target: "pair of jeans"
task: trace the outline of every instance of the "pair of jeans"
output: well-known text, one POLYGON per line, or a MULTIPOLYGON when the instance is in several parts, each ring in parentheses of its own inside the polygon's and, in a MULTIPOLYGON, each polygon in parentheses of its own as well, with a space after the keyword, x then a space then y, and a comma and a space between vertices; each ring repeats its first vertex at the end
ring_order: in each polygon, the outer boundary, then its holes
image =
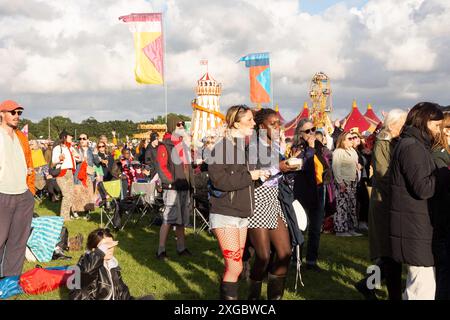
POLYGON ((306 264, 316 264, 318 257, 319 246, 320 240, 321 230, 325 214, 325 185, 317 186, 318 202, 316 208, 306 210, 308 217, 308 237, 306 257, 306 264))

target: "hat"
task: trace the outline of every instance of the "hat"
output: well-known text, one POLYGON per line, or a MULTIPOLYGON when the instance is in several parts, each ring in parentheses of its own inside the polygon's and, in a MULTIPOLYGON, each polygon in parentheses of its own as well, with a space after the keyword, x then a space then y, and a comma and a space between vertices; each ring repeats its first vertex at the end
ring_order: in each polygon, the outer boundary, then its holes
POLYGON ((158 140, 158 136, 159 137, 157 133, 156 132, 152 132, 150 135, 150 143, 151 143, 156 140, 158 140))
POLYGON ((12 111, 18 109, 24 109, 23 107, 16 102, 12 100, 4 100, 0 105, 0 112, 8 111, 12 111))
POLYGON ((172 133, 176 128, 178 122, 182 122, 183 120, 177 116, 172 114, 169 114, 167 117, 167 132, 172 133))
POLYGON ((73 138, 73 134, 70 133, 65 130, 67 129, 63 129, 63 131, 59 134, 59 138, 62 139, 63 139, 68 136, 72 136, 73 138))
POLYGON ((355 128, 351 128, 349 132, 353 134, 359 134, 359 128, 357 127, 353 127, 355 128))

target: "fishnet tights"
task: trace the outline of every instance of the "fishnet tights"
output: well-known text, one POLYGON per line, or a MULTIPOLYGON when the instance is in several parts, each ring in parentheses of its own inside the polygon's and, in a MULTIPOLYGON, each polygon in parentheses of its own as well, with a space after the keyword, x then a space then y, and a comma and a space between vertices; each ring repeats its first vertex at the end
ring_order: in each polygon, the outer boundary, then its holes
POLYGON ((245 246, 247 233, 247 228, 218 228, 212 230, 218 240, 219 245, 223 255, 225 262, 225 270, 222 281, 227 282, 237 282, 240 274, 243 269, 242 257, 245 246))

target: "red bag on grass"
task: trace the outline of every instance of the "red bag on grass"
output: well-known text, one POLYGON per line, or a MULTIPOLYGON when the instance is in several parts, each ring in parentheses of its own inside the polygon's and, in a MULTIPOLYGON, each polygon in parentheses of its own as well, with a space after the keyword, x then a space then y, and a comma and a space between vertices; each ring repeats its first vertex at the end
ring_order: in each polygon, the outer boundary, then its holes
POLYGON ((58 289, 61 285, 65 285, 67 279, 71 274, 66 272, 66 270, 49 270, 37 267, 26 272, 21 275, 19 279, 19 284, 22 288, 25 293, 29 294, 36 295, 52 291, 58 289))

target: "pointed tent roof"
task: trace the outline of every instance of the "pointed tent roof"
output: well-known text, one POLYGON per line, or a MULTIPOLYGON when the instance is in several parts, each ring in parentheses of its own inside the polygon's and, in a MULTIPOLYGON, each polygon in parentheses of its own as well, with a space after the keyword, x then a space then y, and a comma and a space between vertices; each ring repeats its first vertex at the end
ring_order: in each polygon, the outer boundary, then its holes
POLYGON ((368 118, 377 124, 381 122, 381 121, 377 116, 373 110, 372 105, 370 104, 368 104, 367 110, 365 114, 364 115, 368 121, 368 118))
POLYGON ((284 124, 286 122, 285 119, 284 119, 279 111, 279 105, 277 104, 276 103, 275 110, 276 111, 278 116, 280 119, 281 124, 284 124))
POLYGON ((215 79, 210 76, 208 72, 204 74, 198 81, 216 81, 215 79))
POLYGON ((307 102, 305 102, 304 105, 302 112, 298 115, 295 118, 284 125, 285 129, 285 136, 288 137, 293 137, 295 133, 295 130, 299 121, 304 118, 309 118, 309 108, 307 102))
POLYGON ((358 108, 356 101, 355 99, 353 102, 352 110, 350 113, 346 118, 346 124, 344 129, 345 131, 349 131, 353 128, 357 127, 359 130, 359 132, 363 132, 368 130, 369 128, 370 130, 371 125, 361 113, 358 108))

